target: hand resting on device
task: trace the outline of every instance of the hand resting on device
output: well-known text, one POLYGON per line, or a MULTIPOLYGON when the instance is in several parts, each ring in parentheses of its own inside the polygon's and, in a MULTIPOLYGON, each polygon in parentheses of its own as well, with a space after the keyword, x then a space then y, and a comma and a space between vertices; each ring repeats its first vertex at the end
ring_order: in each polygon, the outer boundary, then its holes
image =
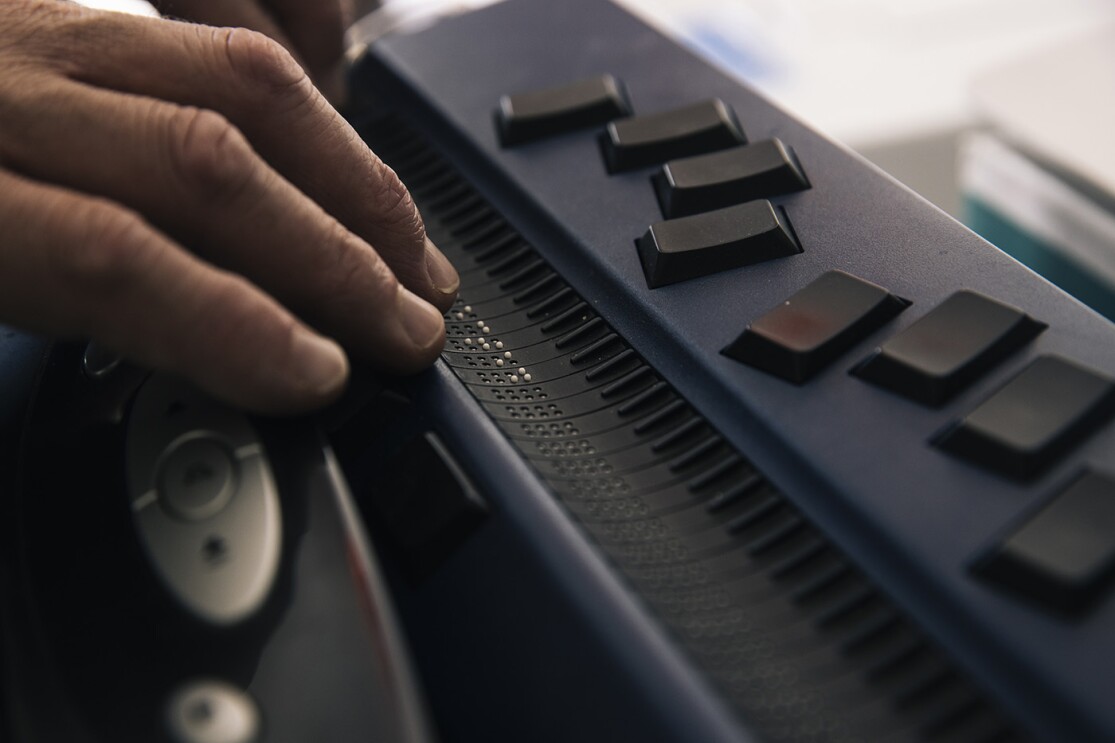
MULTIPOLYGON (((88 10, 59 0, 0 0, 0 321, 61 337, 91 337, 149 367, 177 372, 220 398, 259 412, 297 412, 323 405, 340 393, 349 370, 343 347, 380 369, 403 374, 433 362, 445 341, 441 313, 452 303, 459 280, 454 270, 428 239, 409 194, 393 173, 368 149, 283 46, 256 32, 88 10)), ((313 71, 327 75, 329 55, 292 30, 290 37, 313 71)), ((249 21, 226 13, 254 3, 212 0, 206 5, 225 8, 214 20, 249 21)), ((270 0, 278 18, 288 17, 297 0, 270 0)), ((202 0, 182 0, 178 11, 201 8, 202 0)))

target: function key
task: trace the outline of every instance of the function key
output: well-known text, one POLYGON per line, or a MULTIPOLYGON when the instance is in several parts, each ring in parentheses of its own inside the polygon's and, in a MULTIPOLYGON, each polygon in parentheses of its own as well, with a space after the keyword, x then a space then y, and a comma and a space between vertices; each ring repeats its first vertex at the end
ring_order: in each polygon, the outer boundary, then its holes
POLYGON ((1018 309, 974 292, 965 290, 954 294, 904 331, 882 345, 875 354, 853 372, 857 376, 927 405, 940 406, 983 373, 1036 337, 1046 326, 1018 309))
POLYGON ((746 139, 731 109, 718 98, 665 112, 623 119, 609 123, 602 138, 604 156, 609 172, 615 173, 657 164, 673 159, 706 153, 746 143, 746 139))
POLYGON ((1041 356, 966 417, 935 438, 934 443, 945 450, 1012 478, 1022 480, 1032 478, 1050 465, 1073 445, 1092 431, 1115 410, 1115 380, 1057 356, 1041 356))
POLYGON ((1076 613, 1088 607, 1104 595, 1104 589, 1115 574, 1115 481, 1110 476, 1087 471, 1019 526, 974 566, 977 573, 986 579, 1027 596, 1052 609, 1067 613, 1076 613))
POLYGON ((613 119, 630 116, 632 111, 624 85, 610 75, 603 75, 553 88, 502 96, 496 114, 497 129, 503 146, 507 147, 592 126, 602 125, 613 119))
POLYGON ((648 286, 653 288, 733 268, 803 252, 783 211, 764 200, 752 202, 694 216, 655 223, 636 243, 648 286))
POLYGON ((663 215, 668 218, 685 216, 761 198, 773 197, 807 189, 810 185, 792 150, 776 138, 743 146, 668 162, 653 180, 663 215))
POLYGON ((910 304, 877 285, 841 271, 829 271, 751 324, 736 340, 722 351, 724 355, 795 383, 803 383, 824 368, 841 354, 904 310, 910 304))

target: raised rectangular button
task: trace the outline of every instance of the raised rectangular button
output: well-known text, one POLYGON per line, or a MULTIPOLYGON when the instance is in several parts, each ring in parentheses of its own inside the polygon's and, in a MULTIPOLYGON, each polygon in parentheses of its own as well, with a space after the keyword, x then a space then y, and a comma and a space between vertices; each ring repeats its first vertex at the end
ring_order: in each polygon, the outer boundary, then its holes
POLYGON ((720 100, 715 99, 664 112, 623 119, 609 123, 602 138, 602 145, 608 172, 619 172, 662 163, 670 160, 704 153, 744 144, 746 139, 731 109, 720 100))
POLYGON ((945 450, 1012 478, 1022 480, 1031 478, 1049 466, 1073 445, 1090 433, 1115 410, 1115 382, 1107 376, 1058 356, 1041 356, 966 417, 936 436, 933 442, 945 450))
POLYGON ((724 270, 800 253, 801 248, 790 227, 784 212, 763 200, 689 217, 655 223, 636 243, 648 285, 653 288, 724 270))
POLYGON ((1105 589, 1115 575, 1115 481, 1110 476, 1087 471, 1031 516, 974 566, 978 574, 1053 609, 1074 614, 1093 604, 1106 593, 1105 589))
POLYGON ((883 344, 876 353, 854 371, 857 376, 925 404, 935 406, 941 405, 987 370, 1030 341, 1046 327, 1020 310, 977 293, 965 290, 954 294, 904 331, 883 344))
POLYGON ((593 126, 602 125, 613 119, 630 116, 632 111, 624 86, 611 75, 604 75, 557 87, 502 96, 496 115, 497 128, 502 145, 510 146, 593 126))
POLYGON ((760 198, 768 198, 807 189, 809 184, 792 150, 776 138, 712 153, 671 161, 652 179, 663 214, 667 219, 690 215, 760 198))
POLYGON ((824 368, 842 353, 905 309, 910 304, 882 287, 841 271, 829 271, 751 324, 736 340, 721 352, 727 356, 795 383, 803 383, 824 368))

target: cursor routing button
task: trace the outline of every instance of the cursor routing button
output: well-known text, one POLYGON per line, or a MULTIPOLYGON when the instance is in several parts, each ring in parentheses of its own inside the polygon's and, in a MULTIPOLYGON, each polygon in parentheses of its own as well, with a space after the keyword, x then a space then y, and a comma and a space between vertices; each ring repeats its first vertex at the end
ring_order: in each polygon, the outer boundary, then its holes
POLYGON ((803 383, 820 371, 839 355, 904 310, 910 304, 882 287, 841 271, 831 270, 755 321, 731 344, 721 351, 724 355, 792 382, 803 383))
POLYGON ((720 100, 714 99, 666 112, 623 119, 609 123, 601 140, 608 172, 615 173, 661 163, 671 160, 710 152, 746 143, 746 139, 731 109, 720 100))
POLYGON ((1018 309, 971 291, 960 291, 950 297, 904 331, 883 344, 875 354, 853 371, 857 376, 931 406, 941 406, 967 385, 1038 335, 1046 326, 1018 309))
POLYGON ((654 288, 728 269, 801 253, 802 249, 783 210, 762 200, 688 217, 656 223, 636 243, 648 286, 654 288))
POLYGON ((496 115, 497 128, 502 145, 507 147, 596 125, 602 125, 614 119, 632 115, 631 107, 624 86, 609 74, 562 86, 501 97, 496 115))
POLYGON ((652 179, 664 217, 671 218, 685 216, 761 198, 768 198, 807 189, 810 185, 792 150, 776 138, 712 153, 671 161, 652 179))
POLYGON ((947 451, 1016 479, 1025 480, 1038 474, 1111 415, 1115 407, 1115 381, 1097 372, 1057 356, 1041 356, 971 413, 935 438, 934 443, 947 451))
POLYGON ((975 565, 976 572, 986 579, 1025 595, 1052 609, 1070 613, 1081 611, 1106 594, 1104 589, 1115 574, 1115 481, 1109 476, 1095 472, 1085 472, 1016 528, 975 565))

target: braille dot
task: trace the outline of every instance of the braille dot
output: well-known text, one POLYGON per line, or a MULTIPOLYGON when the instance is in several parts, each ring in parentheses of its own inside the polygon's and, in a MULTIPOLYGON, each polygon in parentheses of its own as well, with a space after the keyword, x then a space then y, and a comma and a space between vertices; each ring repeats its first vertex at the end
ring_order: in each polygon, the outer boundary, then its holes
POLYGON ((532 379, 532 375, 528 373, 526 373, 523 378, 524 378, 524 381, 530 382, 532 379))
POLYGON ((526 372, 525 368, 523 367, 521 367, 517 370, 519 374, 525 374, 526 372))
POLYGON ((512 355, 510 351, 506 351, 504 354, 504 356, 507 360, 508 359, 512 358, 512 355))
POLYGON ((502 359, 497 359, 495 362, 496 366, 500 367, 504 366, 504 360, 502 359))
POLYGON ((462 309, 467 313, 471 313, 472 309, 471 305, 467 305, 462 309))
POLYGON ((512 374, 510 377, 510 381, 514 383, 516 383, 519 381, 519 377, 516 375, 512 374))
POLYGON ((491 331, 490 327, 485 325, 482 329, 484 333, 490 333, 491 331))
POLYGON ((495 345, 497 349, 501 349, 505 346, 504 345, 502 341, 496 341, 495 345))
POLYGON ((491 345, 488 343, 483 343, 482 348, 482 349, 486 351, 491 350, 491 345))
POLYGON ((469 337, 464 339, 465 344, 468 345, 472 345, 473 341, 472 338, 469 337))

